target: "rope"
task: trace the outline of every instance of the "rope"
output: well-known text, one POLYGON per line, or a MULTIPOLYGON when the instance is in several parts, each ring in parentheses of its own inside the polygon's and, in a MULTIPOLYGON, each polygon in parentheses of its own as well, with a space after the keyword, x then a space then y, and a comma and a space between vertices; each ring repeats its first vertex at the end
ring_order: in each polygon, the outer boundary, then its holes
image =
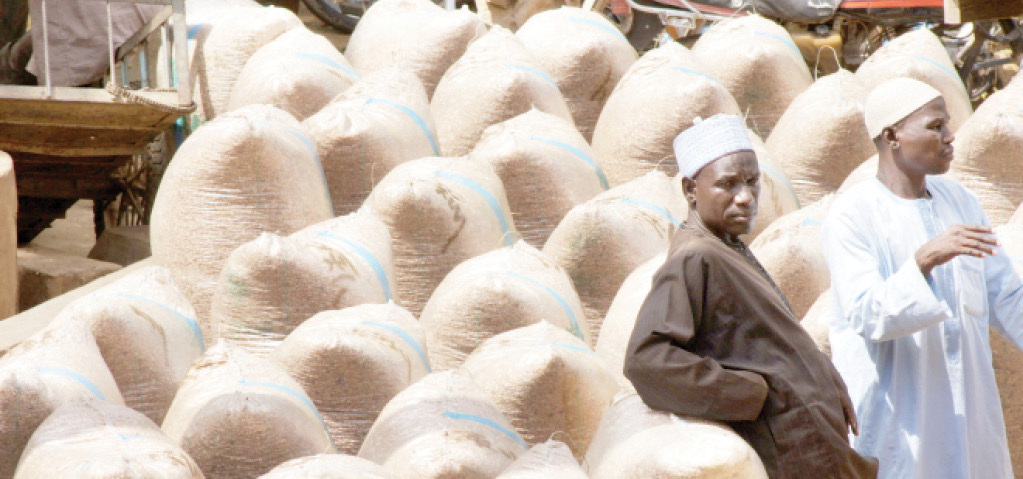
MULTIPOLYGON (((153 109, 167 113, 178 115, 185 115, 196 111, 196 105, 193 101, 190 105, 178 105, 166 104, 146 97, 135 91, 129 90, 115 84, 112 79, 106 86, 106 91, 117 99, 130 103, 144 105, 153 109)), ((176 92, 176 90, 170 89, 164 89, 160 90, 145 90, 153 92, 176 92)))

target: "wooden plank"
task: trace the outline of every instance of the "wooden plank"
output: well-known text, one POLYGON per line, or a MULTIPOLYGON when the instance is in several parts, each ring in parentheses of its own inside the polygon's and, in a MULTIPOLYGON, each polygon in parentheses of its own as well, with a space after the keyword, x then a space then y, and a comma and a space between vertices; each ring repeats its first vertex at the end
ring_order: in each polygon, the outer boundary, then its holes
POLYGON ((0 121, 0 150, 66 156, 90 156, 131 155, 140 152, 161 130, 153 128, 125 129, 114 129, 50 126, 43 129, 37 126, 4 124, 0 121))
MULTIPOLYGON (((19 98, 14 96, 15 92, 5 91, 5 87, 0 87, 0 119, 6 122, 45 124, 54 124, 115 127, 120 126, 134 127, 145 126, 152 127, 176 120, 175 115, 137 104, 114 102, 106 91, 100 91, 106 98, 99 101, 91 99, 76 99, 49 100, 33 98, 19 98)), ((162 100, 170 99, 173 104, 176 100, 176 93, 161 93, 162 100)))
POLYGON ((945 23, 956 24, 969 22, 1023 16, 1023 0, 945 0, 944 5, 945 23))

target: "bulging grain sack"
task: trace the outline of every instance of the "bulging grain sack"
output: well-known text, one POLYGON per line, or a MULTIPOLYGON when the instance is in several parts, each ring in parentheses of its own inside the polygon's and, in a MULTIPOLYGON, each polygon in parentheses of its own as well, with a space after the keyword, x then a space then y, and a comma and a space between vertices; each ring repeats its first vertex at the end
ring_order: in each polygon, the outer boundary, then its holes
POLYGON ((830 288, 822 293, 809 309, 800 322, 801 326, 805 329, 819 349, 830 358, 831 356, 830 335, 829 335, 832 316, 832 308, 833 296, 830 288))
POLYGON ((14 478, 21 479, 77 478, 81 479, 138 478, 203 479, 203 473, 187 453, 171 441, 155 423, 145 416, 127 407, 93 399, 72 402, 60 407, 39 426, 26 447, 14 478))
POLYGON ((717 23, 701 35, 693 48, 693 53, 707 65, 710 73, 722 83, 732 95, 754 130, 762 137, 767 138, 790 103, 813 83, 813 79, 802 55, 786 29, 773 21, 758 15, 748 15, 717 23))
POLYGON ((204 343, 193 309, 175 283, 169 270, 162 267, 148 267, 135 272, 95 292, 79 299, 65 307, 47 327, 60 329, 70 323, 80 323, 88 325, 101 354, 115 381, 125 404, 157 423, 161 422, 192 362, 203 353, 204 343))
POLYGON ((264 474, 283 462, 299 457, 336 451, 318 412, 299 384, 273 362, 230 347, 221 341, 194 363, 170 407, 162 426, 165 433, 191 456, 202 470, 206 479, 249 479, 264 474))
POLYGON ((359 76, 344 57, 326 38, 303 27, 291 29, 260 48, 250 57, 240 72, 230 97, 227 109, 233 110, 252 104, 269 104, 291 113, 300 122, 323 108, 335 97, 358 80, 359 76))
POLYGON ((632 388, 631 382, 624 376, 624 365, 627 348, 641 308, 652 287, 653 276, 663 265, 667 257, 665 252, 651 258, 635 269, 623 282, 608 310, 601 327, 594 351, 604 362, 609 372, 613 374, 620 385, 627 390, 632 388))
POLYGON ((400 163, 415 159, 440 155, 428 99, 420 81, 413 73, 393 67, 389 67, 370 74, 340 95, 316 114, 306 119, 303 124, 317 148, 332 198, 335 214, 344 215, 359 208, 378 181, 400 163))
POLYGON ((767 141, 768 148, 787 173, 801 204, 811 204, 827 194, 835 192, 853 170, 877 151, 864 123, 864 106, 868 90, 854 74, 843 69, 830 75, 821 78, 795 99, 781 117, 767 141))
POLYGON ((452 270, 436 289, 423 311, 420 320, 426 330, 431 366, 436 370, 445 370, 459 367, 468 355, 487 340, 502 333, 545 320, 573 334, 587 345, 592 344, 583 308, 566 273, 536 249, 521 241, 513 246, 497 250, 469 259, 452 270))
POLYGON ((876 177, 879 165, 879 157, 876 153, 862 163, 851 172, 850 172, 837 191, 840 194, 846 191, 850 188, 862 182, 876 177))
POLYGON ((265 233, 235 250, 225 262, 214 295, 211 313, 211 323, 216 336, 253 354, 267 356, 298 326, 317 313, 367 303, 382 303, 395 299, 393 293, 395 288, 390 235, 385 225, 369 212, 357 212, 346 216, 315 224, 289 237, 265 233))
POLYGON ((527 453, 523 454, 504 470, 496 479, 588 479, 588 477, 580 466, 573 455, 572 450, 564 443, 551 439, 546 442, 538 444, 530 449, 527 453))
POLYGON ((357 454, 363 440, 382 409, 397 394, 430 372, 424 329, 409 312, 392 303, 361 305, 337 311, 325 311, 314 316, 295 329, 272 354, 271 358, 293 377, 305 390, 322 415, 340 452, 346 454, 357 454))
POLYGON ((517 38, 505 28, 495 26, 486 35, 470 44, 465 53, 442 77, 432 98, 431 106, 437 125, 440 150, 446 156, 460 156, 469 153, 475 146, 486 128, 515 117, 534 108, 560 117, 572 124, 572 116, 556 83, 542 69, 517 38))
POLYGON ((747 236, 747 240, 753 239, 763 231, 776 219, 800 208, 800 202, 785 170, 755 132, 747 130, 749 136, 754 148, 760 171, 760 194, 758 200, 758 212, 755 218, 753 230, 747 236))
POLYGON ((592 138, 593 130, 604 104, 619 81, 637 58, 636 51, 618 29, 600 14, 579 8, 563 6, 559 9, 545 11, 532 17, 516 32, 516 36, 543 69, 555 81, 566 100, 579 131, 589 142, 592 138))
POLYGON ((358 72, 365 75, 380 69, 396 66, 414 73, 421 79, 428 96, 432 96, 442 76, 449 67, 464 54, 469 43, 486 33, 486 27, 477 15, 465 8, 448 12, 430 0, 381 0, 374 3, 361 17, 346 46, 345 55, 358 72))
POLYGON ((1019 152, 1023 145, 1023 115, 1018 106, 1023 99, 1023 92, 1016 89, 997 92, 986 100, 972 117, 968 119, 956 133, 954 144, 955 156, 951 169, 966 187, 977 195, 984 210, 992 224, 999 225, 1007 223, 1023 200, 1023 172, 1019 166, 1019 152))
POLYGON ((680 44, 670 42, 645 54, 629 68, 607 100, 594 129, 592 145, 612 187, 628 182, 657 168, 673 177, 678 171, 672 144, 677 135, 691 126, 695 118, 709 118, 717 113, 740 114, 741 110, 726 88, 712 76, 708 66, 695 55, 680 44))
POLYGON ((543 249, 543 253, 568 273, 583 303, 590 326, 590 334, 597 336, 611 301, 625 279, 634 269, 668 247, 675 230, 688 216, 688 205, 684 197, 680 180, 669 178, 661 171, 653 171, 637 179, 608 191, 572 209, 552 233, 543 249))
POLYGON ((321 454, 291 460, 276 467, 268 473, 258 479, 396 479, 380 466, 371 461, 354 456, 342 454, 321 454))
POLYGON ((304 227, 333 217, 330 200, 313 146, 297 122, 288 114, 271 106, 254 105, 229 113, 195 131, 181 146, 165 173, 153 207, 150 230, 151 246, 154 259, 171 270, 180 286, 195 308, 205 337, 213 337, 209 324, 210 304, 223 263, 231 252, 265 232, 286 235, 304 227))
POLYGON ((193 12, 191 6, 206 2, 192 1, 189 5, 187 21, 191 46, 191 84, 193 88, 193 100, 198 107, 193 125, 197 127, 199 122, 211 120, 227 110, 232 91, 248 59, 262 47, 289 30, 301 27, 302 23, 295 14, 286 9, 273 7, 243 6, 235 2, 220 2, 207 8, 201 8, 193 12))
POLYGON ((820 242, 820 227, 834 196, 830 194, 817 202, 778 219, 752 242, 750 249, 784 295, 792 309, 796 318, 802 318, 821 294, 830 287, 830 275, 820 242))
POLYGON ((536 324, 520 328, 500 334, 486 341, 467 358, 462 368, 467 371, 528 444, 539 444, 558 432, 566 433, 576 458, 583 456, 598 425, 603 411, 611 402, 619 388, 613 375, 607 371, 602 361, 583 341, 561 328, 542 321, 536 324))
POLYGON ((606 411, 586 457, 587 471, 591 479, 643 479, 655 477, 706 479, 767 479, 767 474, 761 461, 754 450, 730 428, 713 422, 684 418, 652 410, 643 403, 639 396, 634 394, 621 394, 606 411))
POLYGON ((43 330, 14 347, 0 359, 0 422, 0 478, 12 478, 21 455, 33 432, 59 406, 77 400, 91 397, 123 405, 123 400, 87 326, 75 323, 59 329, 43 330))
MULTIPOLYGON (((1012 464, 1017 465, 1023 464, 1023 353, 992 327, 989 332, 992 355, 992 363, 995 373, 1005 424, 1012 464)), ((1018 211, 1008 223, 996 228, 995 235, 1004 250, 998 254, 1008 254, 1013 263, 1016 273, 1023 276, 1023 214, 1018 211)))
POLYGON ((911 78, 927 83, 942 93, 951 118, 949 126, 954 133, 974 113, 970 98, 947 51, 941 41, 927 27, 912 30, 889 42, 873 53, 857 70, 856 75, 869 90, 888 80, 901 77, 911 78))
POLYGON ((607 189, 607 182, 590 146, 572 125, 559 117, 536 110, 531 111, 486 129, 480 141, 469 156, 469 160, 489 163, 503 182, 518 232, 529 244, 541 248, 553 230, 571 208, 588 200, 607 189))
POLYGON ((418 316, 437 285, 459 263, 494 249, 513 244, 517 235, 501 180, 489 165, 458 158, 426 158, 403 163, 393 170, 375 187, 364 206, 377 215, 389 228, 393 241, 394 263, 399 303, 418 316))
POLYGON ((400 393, 386 405, 364 441, 359 456, 381 465, 396 477, 424 479, 486 479, 493 478, 529 448, 468 374, 458 369, 429 375, 400 393))
POLYGON ((18 271, 16 262, 17 244, 17 194, 12 158, 6 153, 0 150, 0 233, 0 278, 0 320, 18 313, 18 271))

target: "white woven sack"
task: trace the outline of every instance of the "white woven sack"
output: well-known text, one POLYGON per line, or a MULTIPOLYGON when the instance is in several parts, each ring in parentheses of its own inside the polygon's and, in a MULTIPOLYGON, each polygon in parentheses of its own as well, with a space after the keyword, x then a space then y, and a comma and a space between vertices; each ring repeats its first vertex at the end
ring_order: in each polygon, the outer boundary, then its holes
MULTIPOLYGON (((1023 464, 1023 379, 1023 353, 992 327, 989 332, 992 361, 1004 418, 1010 454, 1014 464, 1023 464)), ((1017 274, 1023 275, 1023 217, 1018 211, 1008 223, 996 228, 995 235, 1003 248, 998 254, 1007 254, 1012 261, 1017 274)))
POLYGON ((397 479, 384 469, 371 461, 357 457, 343 454, 321 454, 291 460, 276 467, 268 473, 258 479, 397 479))
POLYGON ((589 479, 574 457, 571 449, 564 443, 551 439, 546 442, 535 445, 527 453, 523 454, 513 463, 498 475, 496 479, 589 479))
POLYGON ((833 294, 830 288, 822 293, 799 322, 811 337, 817 346, 826 356, 831 357, 830 333, 830 326, 832 318, 832 312, 833 294))
POLYGON ((800 201, 784 168, 755 132, 747 130, 756 155, 760 172, 760 193, 758 199, 758 212, 755 218, 753 230, 746 237, 747 242, 751 241, 777 219, 800 208, 800 201))

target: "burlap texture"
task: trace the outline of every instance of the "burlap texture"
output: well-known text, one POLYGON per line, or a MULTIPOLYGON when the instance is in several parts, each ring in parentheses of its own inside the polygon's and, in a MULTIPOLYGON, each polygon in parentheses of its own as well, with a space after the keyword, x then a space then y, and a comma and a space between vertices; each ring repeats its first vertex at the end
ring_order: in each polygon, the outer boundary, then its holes
POLYGON ((805 329, 819 349, 830 358, 831 357, 830 334, 830 325, 832 318, 832 312, 833 294, 830 288, 822 293, 802 318, 800 324, 805 329))
POLYGON ((296 459, 283 463, 258 479, 397 479, 380 466, 370 461, 358 457, 342 454, 321 454, 296 459))
POLYGON ((589 479, 574 457, 571 449, 565 443, 552 439, 536 445, 527 452, 523 454, 513 463, 498 475, 496 479, 589 479))
POLYGON ((800 201, 785 169, 755 132, 747 130, 754 148, 760 171, 760 194, 758 198, 758 212, 756 216, 752 232, 746 235, 746 242, 752 241, 772 223, 777 219, 800 208, 800 201))

